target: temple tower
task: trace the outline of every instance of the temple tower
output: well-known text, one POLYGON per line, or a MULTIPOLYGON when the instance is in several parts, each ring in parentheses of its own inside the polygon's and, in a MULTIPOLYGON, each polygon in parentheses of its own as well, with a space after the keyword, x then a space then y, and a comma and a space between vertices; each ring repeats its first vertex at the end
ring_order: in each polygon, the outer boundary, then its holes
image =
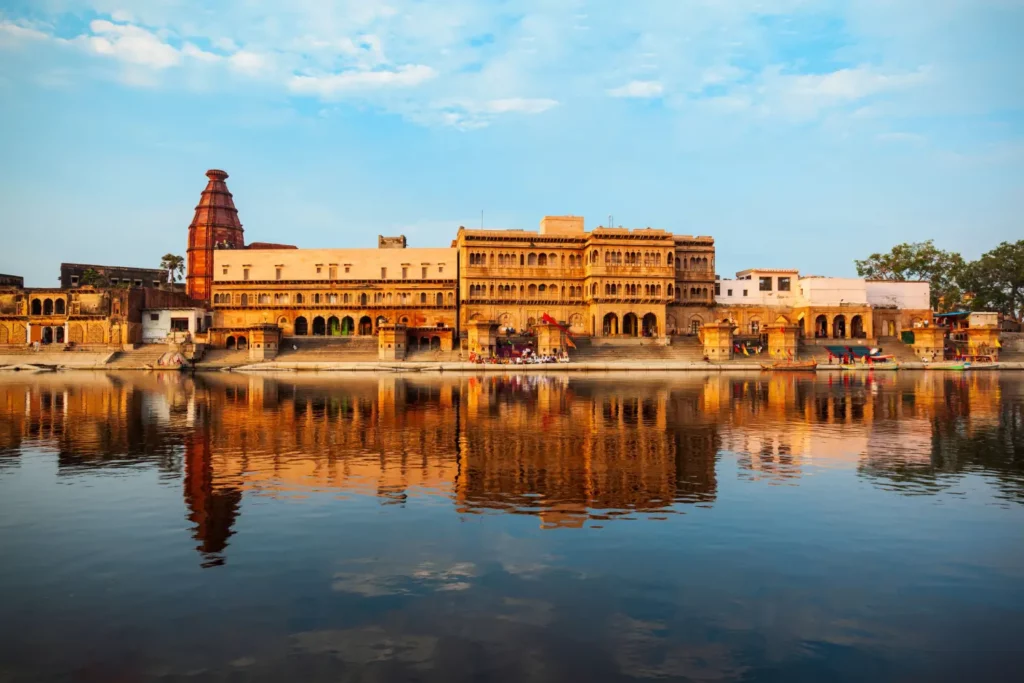
POLYGON ((213 253, 215 248, 245 248, 243 230, 232 197, 226 186, 227 172, 220 170, 212 169, 207 171, 208 183, 195 210, 194 218, 189 227, 187 254, 187 265, 186 292, 193 300, 208 301, 211 293, 214 266, 213 253))

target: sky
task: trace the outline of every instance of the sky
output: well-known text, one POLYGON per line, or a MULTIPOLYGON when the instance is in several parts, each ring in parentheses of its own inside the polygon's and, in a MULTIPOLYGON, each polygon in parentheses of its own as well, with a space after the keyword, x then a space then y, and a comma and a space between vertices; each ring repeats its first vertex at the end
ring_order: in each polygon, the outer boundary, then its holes
POLYGON ((184 254, 189 223, 210 167, 226 170, 248 241, 286 242, 303 247, 374 247, 378 235, 406 234, 411 246, 447 246, 460 226, 536 229, 543 215, 582 215, 588 229, 611 223, 715 237, 720 275, 751 267, 793 267, 814 275, 854 276, 854 260, 905 241, 935 240, 937 246, 975 258, 1001 241, 1024 238, 1024 0, 343 0, 0 0, 0 272, 24 275, 28 286, 56 286, 61 261, 156 267, 164 253, 184 254))

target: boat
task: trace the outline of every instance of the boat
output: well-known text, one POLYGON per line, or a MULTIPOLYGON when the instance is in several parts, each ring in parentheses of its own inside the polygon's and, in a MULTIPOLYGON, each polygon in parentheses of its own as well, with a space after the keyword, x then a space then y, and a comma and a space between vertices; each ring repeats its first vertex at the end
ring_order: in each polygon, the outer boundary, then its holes
POLYGON ((890 370, 897 370, 901 367, 893 355, 878 355, 874 356, 866 356, 861 360, 853 363, 841 364, 839 369, 850 371, 856 371, 865 370, 872 371, 877 370, 881 371, 890 370))
POLYGON ((955 360, 934 362, 927 365, 927 369, 955 371, 994 369, 999 368, 999 363, 994 360, 991 356, 985 355, 968 355, 959 360, 955 360))
POLYGON ((817 366, 817 362, 812 360, 805 361, 781 360, 770 363, 761 363, 760 365, 763 370, 782 371, 800 371, 815 370, 817 366))
POLYGON ((961 371, 970 369, 972 363, 962 360, 955 360, 951 361, 944 361, 927 363, 926 368, 932 370, 955 371, 961 371))

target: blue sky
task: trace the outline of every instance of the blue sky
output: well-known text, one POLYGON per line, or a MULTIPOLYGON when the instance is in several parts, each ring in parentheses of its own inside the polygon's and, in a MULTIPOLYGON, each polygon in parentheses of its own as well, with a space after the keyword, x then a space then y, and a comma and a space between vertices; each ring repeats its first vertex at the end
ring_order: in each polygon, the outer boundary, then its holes
POLYGON ((721 275, 749 267, 793 267, 820 275, 853 275, 853 259, 901 242, 934 238, 939 246, 974 257, 1001 241, 1024 238, 1024 0, 634 0, 630 2, 435 0, 219 0, 3 0, 0 4, 0 213, 4 228, 0 272, 23 274, 31 286, 54 285, 60 260, 154 266, 165 252, 185 253, 186 229, 210 167, 225 168, 249 241, 284 241, 307 247, 373 247, 377 234, 406 234, 414 246, 446 246, 460 224, 485 226, 535 229, 543 214, 583 214, 589 228, 605 222, 716 237, 721 275))

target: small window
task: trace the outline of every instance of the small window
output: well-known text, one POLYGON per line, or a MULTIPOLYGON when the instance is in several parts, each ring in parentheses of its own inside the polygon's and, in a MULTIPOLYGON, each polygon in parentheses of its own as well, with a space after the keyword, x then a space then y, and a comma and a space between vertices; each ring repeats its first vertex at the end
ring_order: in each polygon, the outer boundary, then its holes
POLYGON ((137 287, 142 287, 142 280, 140 279, 138 279, 134 281, 134 285, 137 287))
POLYGON ((243 268, 243 280, 248 281, 250 278, 250 272, 249 268, 243 268))
POLYGON ((227 275, 228 273, 228 267, 227 269, 226 267, 222 269, 222 275, 227 275))
POLYGON ((158 322, 160 318, 159 314, 153 313, 154 314, 150 314, 150 320, 154 322, 158 322))
POLYGON ((720 283, 716 282, 714 288, 714 292, 716 296, 720 295, 721 294, 720 287, 720 283))
POLYGON ((742 290, 742 295, 743 297, 747 297, 748 295, 748 291, 749 290, 746 289, 742 290))
POLYGON ((159 287, 160 283, 160 281, 158 280, 153 280, 152 283, 154 287, 159 287))
POLYGON ((337 270, 337 265, 333 266, 329 266, 329 280, 336 280, 338 275, 337 270))
POLYGON ((112 278, 111 277, 110 282, 112 286, 117 286, 119 282, 120 281, 116 278, 112 278))
POLYGON ((172 331, 178 331, 183 332, 189 330, 189 318, 172 318, 170 327, 172 331))
POLYGON ((74 286, 78 286, 79 282, 79 277, 75 275, 71 276, 71 285, 74 286))
POLYGON ((426 280, 427 276, 428 268, 425 265, 421 270, 421 278, 426 280))
POLYGON ((350 273, 350 265, 345 265, 344 267, 344 271, 346 274, 350 273))
POLYGON ((778 277, 778 291, 790 291, 791 287, 791 281, 789 277, 778 277))
POLYGON ((727 296, 732 297, 733 295, 733 290, 731 289, 727 289, 727 296))
POLYGON ((439 273, 443 273, 444 271, 444 267, 443 265, 439 265, 438 267, 438 271, 439 273))
POLYGON ((402 279, 407 279, 408 275, 408 268, 403 266, 401 270, 402 274, 402 279))
POLYGON ((322 272, 322 266, 318 265, 316 267, 316 274, 321 274, 322 272))
POLYGON ((766 292, 772 291, 772 277, 759 277, 759 291, 766 292))
POLYGON ((282 268, 280 267, 276 267, 275 270, 275 279, 277 280, 281 280, 282 278, 282 268))

